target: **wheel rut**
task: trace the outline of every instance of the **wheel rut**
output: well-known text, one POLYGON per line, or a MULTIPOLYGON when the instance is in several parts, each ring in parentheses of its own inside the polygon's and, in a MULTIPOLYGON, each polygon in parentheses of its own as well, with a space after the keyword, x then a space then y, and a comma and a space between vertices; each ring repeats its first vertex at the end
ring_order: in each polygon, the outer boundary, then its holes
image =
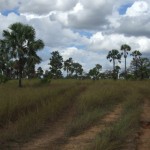
POLYGON ((139 134, 137 145, 137 150, 149 150, 150 148, 150 100, 146 99, 143 106, 143 111, 141 117, 140 124, 141 122, 141 128, 139 134))
POLYGON ((118 119, 121 113, 122 109, 121 104, 120 104, 116 106, 113 111, 106 115, 101 121, 98 125, 96 125, 85 131, 81 134, 77 136, 73 137, 71 137, 67 140, 67 144, 61 146, 60 150, 83 150, 87 148, 88 148, 88 147, 94 139, 98 133, 99 133, 103 130, 110 124, 118 119))

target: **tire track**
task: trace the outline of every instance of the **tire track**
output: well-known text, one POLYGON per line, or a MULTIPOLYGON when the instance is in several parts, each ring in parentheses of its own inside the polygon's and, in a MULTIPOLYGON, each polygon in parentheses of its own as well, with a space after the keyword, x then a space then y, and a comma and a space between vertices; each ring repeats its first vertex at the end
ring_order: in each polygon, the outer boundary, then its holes
POLYGON ((108 114, 102 119, 100 124, 92 127, 89 129, 85 131, 81 134, 77 136, 73 137, 70 137, 68 140, 67 144, 61 146, 63 147, 59 148, 62 150, 82 150, 88 148, 88 147, 94 139, 96 135, 106 128, 107 125, 110 124, 118 119, 121 113, 122 109, 121 104, 120 104, 116 106, 113 111, 108 114))

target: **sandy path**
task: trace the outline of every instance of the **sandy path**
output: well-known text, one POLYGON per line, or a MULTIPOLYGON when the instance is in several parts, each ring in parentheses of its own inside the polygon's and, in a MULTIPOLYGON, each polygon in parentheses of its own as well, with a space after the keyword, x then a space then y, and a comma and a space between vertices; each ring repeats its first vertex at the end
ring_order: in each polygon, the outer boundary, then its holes
POLYGON ((56 149, 56 148, 55 144, 57 140, 62 139, 60 138, 64 137, 64 132, 66 128, 67 123, 69 123, 72 119, 73 115, 74 117, 75 112, 73 107, 74 106, 70 107, 67 111, 63 113, 60 119, 53 124, 51 124, 47 125, 46 129, 37 137, 29 142, 29 143, 24 144, 22 148, 19 149, 22 150, 51 150, 56 149))
POLYGON ((102 119, 100 124, 92 127, 91 128, 87 130, 83 133, 77 136, 69 138, 68 142, 59 149, 63 150, 82 150, 88 147, 89 145, 98 133, 99 133, 106 128, 106 124, 107 126, 108 124, 113 122, 117 120, 120 115, 122 108, 121 110, 121 105, 117 105, 115 109, 114 107, 114 111, 111 112, 102 119))
POLYGON ((143 108, 143 112, 141 116, 141 129, 139 138, 138 143, 137 150, 150 150, 150 100, 145 100, 145 102, 143 108))

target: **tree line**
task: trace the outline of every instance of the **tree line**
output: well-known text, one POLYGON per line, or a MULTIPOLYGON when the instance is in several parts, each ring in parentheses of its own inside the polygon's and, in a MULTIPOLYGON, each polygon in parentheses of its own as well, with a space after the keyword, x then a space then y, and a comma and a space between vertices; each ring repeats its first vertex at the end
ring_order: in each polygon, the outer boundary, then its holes
POLYGON ((36 39, 35 29, 31 26, 20 23, 15 23, 11 24, 7 30, 3 30, 2 37, 3 35, 3 39, 0 39, 0 83, 6 81, 10 79, 18 79, 18 83, 20 88, 22 85, 22 78, 40 78, 44 81, 48 81, 51 79, 69 78, 82 79, 91 79, 95 80, 102 79, 118 79, 118 75, 123 78, 127 79, 131 78, 132 79, 140 79, 149 78, 150 74, 150 62, 149 58, 142 57, 142 53, 138 50, 134 51, 130 54, 133 58, 128 69, 126 66, 126 64, 128 53, 132 50, 130 46, 126 44, 122 45, 120 49, 123 52, 119 52, 119 50, 114 49, 108 52, 108 54, 106 57, 109 61, 113 63, 113 69, 102 72, 102 67, 100 64, 96 64, 94 68, 90 69, 88 73, 84 72, 82 65, 79 63, 74 61, 73 58, 68 58, 67 60, 63 60, 63 58, 58 51, 53 51, 49 60, 49 70, 44 71, 40 66, 36 71, 35 65, 40 63, 43 60, 37 55, 37 51, 44 49, 44 42, 40 39, 36 39), (117 62, 121 63, 121 58, 124 57, 125 63, 124 71, 120 72, 121 68, 117 65, 117 62), (67 76, 64 76, 64 72, 66 72, 67 76))

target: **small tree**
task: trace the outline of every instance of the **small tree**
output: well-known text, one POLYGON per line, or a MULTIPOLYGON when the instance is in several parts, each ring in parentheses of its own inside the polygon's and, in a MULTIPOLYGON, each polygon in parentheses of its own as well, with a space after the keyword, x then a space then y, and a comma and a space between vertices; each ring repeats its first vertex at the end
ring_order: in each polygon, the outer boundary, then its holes
POLYGON ((94 81, 96 79, 97 81, 100 77, 100 72, 102 68, 103 67, 99 64, 95 64, 97 65, 92 69, 90 69, 89 74, 89 75, 94 81))
POLYGON ((43 72, 44 72, 42 68, 40 67, 38 67, 37 70, 37 77, 40 78, 43 76, 43 72))
POLYGON ((50 64, 49 62, 50 67, 50 71, 51 77, 56 79, 61 78, 62 78, 62 74, 61 70, 63 67, 63 59, 61 55, 60 55, 58 51, 55 51, 51 53, 52 57, 50 59, 50 64))
POLYGON ((73 63, 73 62, 72 58, 70 58, 65 61, 64 62, 64 70, 67 71, 67 78, 69 76, 69 72, 71 72, 71 67, 73 63))
POLYGON ((135 72, 135 77, 138 78, 138 62, 142 54, 141 55, 140 51, 136 50, 132 52, 131 56, 133 56, 133 60, 135 63, 135 71, 134 74, 135 72))

